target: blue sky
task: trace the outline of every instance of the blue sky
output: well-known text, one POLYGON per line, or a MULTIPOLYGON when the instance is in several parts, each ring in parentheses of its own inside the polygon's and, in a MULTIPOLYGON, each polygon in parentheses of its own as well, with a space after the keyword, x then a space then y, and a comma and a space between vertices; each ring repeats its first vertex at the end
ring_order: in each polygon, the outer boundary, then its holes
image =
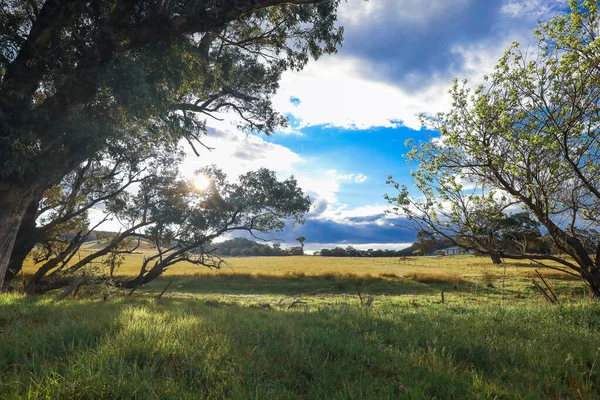
POLYGON ((338 54, 310 63, 303 71, 285 73, 273 102, 279 111, 290 118, 290 127, 270 137, 241 134, 230 123, 214 124, 206 140, 215 150, 200 157, 188 156, 183 170, 191 171, 202 165, 217 163, 231 176, 260 167, 272 168, 282 179, 293 174, 314 203, 305 225, 277 235, 291 245, 299 234, 307 237, 306 248, 311 251, 325 247, 354 245, 360 248, 401 248, 414 241, 415 233, 395 226, 398 221, 383 211, 388 207, 382 195, 393 191, 385 183, 388 174, 411 187, 410 167, 402 156, 407 150, 404 143, 407 139, 426 140, 426 132, 420 129, 418 114, 445 111, 449 105, 448 91, 453 77, 466 78, 474 85, 481 83, 485 74, 491 72, 497 60, 514 40, 525 46, 535 44, 532 30, 540 20, 546 20, 567 8, 567 2, 554 0, 369 0, 350 0, 340 5, 339 22, 345 29, 345 41, 338 54))
POLYGON ((414 241, 415 233, 395 226, 398 220, 383 212, 388 208, 383 196, 393 190, 384 183, 389 173, 397 180, 412 186, 409 175, 411 168, 402 156, 407 150, 404 143, 407 139, 426 140, 425 132, 420 129, 418 114, 445 111, 449 105, 448 90, 454 77, 468 79, 472 86, 482 83, 484 75, 491 72, 498 59, 514 40, 525 46, 535 44, 532 30, 540 20, 546 20, 567 8, 567 0, 349 0, 340 4, 339 23, 345 27, 345 41, 339 53, 310 63, 303 71, 284 73, 280 88, 273 100, 277 110, 289 117, 291 127, 270 137, 246 134, 237 131, 231 119, 212 125, 204 143, 215 149, 211 152, 204 151, 199 158, 189 152, 183 167, 183 174, 190 175, 202 165, 216 164, 232 177, 256 168, 265 167, 275 170, 281 179, 294 175, 303 189, 314 201, 305 225, 277 235, 290 245, 295 245, 295 237, 302 235, 307 238, 305 248, 310 251, 326 247, 354 245, 359 248, 402 248, 414 241))

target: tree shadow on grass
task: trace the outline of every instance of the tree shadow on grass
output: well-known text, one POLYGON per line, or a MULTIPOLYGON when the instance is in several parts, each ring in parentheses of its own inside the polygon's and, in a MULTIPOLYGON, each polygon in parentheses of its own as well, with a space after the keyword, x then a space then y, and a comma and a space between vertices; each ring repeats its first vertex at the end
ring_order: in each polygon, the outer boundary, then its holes
POLYGON ((326 274, 315 276, 296 274, 278 276, 257 274, 219 274, 211 275, 203 274, 194 276, 169 276, 160 278, 140 288, 141 292, 154 292, 161 291, 172 279, 173 283, 169 288, 169 292, 177 292, 197 294, 271 294, 275 295, 316 294, 346 294, 355 295, 359 292, 380 295, 433 294, 442 291, 468 291, 468 282, 453 276, 436 280, 427 277, 419 282, 418 278, 387 275, 376 277, 371 275, 363 276, 351 274, 326 274))
POLYGON ((28 397, 99 398, 230 398, 234 397, 339 398, 466 398, 497 397, 566 398, 577 389, 594 398, 596 386, 577 383, 581 376, 592 377, 591 382, 596 385, 599 378, 592 373, 596 344, 597 313, 551 308, 509 309, 466 307, 391 308, 384 314, 364 307, 320 309, 310 312, 288 312, 279 307, 257 310, 237 304, 209 304, 195 299, 169 298, 154 301, 150 298, 120 299, 112 301, 64 301, 56 304, 45 297, 15 297, 13 302, 0 300, 0 318, 6 319, 0 351, 10 357, 0 357, 0 369, 4 383, 0 388, 6 398, 28 397), (574 347, 571 337, 586 325, 590 331, 574 347), (565 366, 566 354, 572 355, 574 363, 565 366), (567 373, 574 374, 571 380, 556 380, 567 373))

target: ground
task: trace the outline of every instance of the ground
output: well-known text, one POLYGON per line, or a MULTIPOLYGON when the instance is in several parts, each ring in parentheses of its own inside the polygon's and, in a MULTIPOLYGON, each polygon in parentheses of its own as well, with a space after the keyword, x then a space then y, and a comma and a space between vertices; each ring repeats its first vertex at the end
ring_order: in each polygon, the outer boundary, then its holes
MULTIPOLYGON (((488 259, 469 256, 390 259, 298 257, 229 258, 229 266, 217 272, 186 265, 174 267, 168 274, 130 297, 111 287, 83 288, 75 298, 54 302, 55 294, 39 297, 14 294, 0 296, 0 330, 4 338, 0 347, 0 398, 146 398, 283 398, 391 398, 485 398, 528 399, 553 398, 600 399, 599 346, 600 306, 588 296, 582 281, 523 262, 507 264, 503 291, 503 266, 493 266, 488 259), (561 303, 552 306, 532 284, 536 269, 543 274, 561 303), (160 300, 155 298, 171 280, 172 284, 160 300)), ((127 259, 119 274, 134 274, 141 256, 127 259)))

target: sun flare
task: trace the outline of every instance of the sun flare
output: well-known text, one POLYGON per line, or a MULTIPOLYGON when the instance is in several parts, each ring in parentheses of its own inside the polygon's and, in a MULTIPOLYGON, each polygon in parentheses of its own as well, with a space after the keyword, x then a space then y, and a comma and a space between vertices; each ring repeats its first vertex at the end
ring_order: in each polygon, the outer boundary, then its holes
POLYGON ((207 176, 200 174, 193 178, 193 184, 196 189, 202 190, 207 189, 211 182, 210 180, 207 176))

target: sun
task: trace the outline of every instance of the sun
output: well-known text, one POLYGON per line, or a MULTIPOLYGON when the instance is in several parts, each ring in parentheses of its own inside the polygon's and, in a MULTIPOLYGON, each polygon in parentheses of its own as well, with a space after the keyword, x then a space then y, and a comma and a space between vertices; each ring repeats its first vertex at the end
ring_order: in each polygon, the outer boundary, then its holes
POLYGON ((195 176, 192 181, 195 188, 201 190, 207 189, 211 182, 209 178, 206 175, 200 174, 196 176, 195 176))

